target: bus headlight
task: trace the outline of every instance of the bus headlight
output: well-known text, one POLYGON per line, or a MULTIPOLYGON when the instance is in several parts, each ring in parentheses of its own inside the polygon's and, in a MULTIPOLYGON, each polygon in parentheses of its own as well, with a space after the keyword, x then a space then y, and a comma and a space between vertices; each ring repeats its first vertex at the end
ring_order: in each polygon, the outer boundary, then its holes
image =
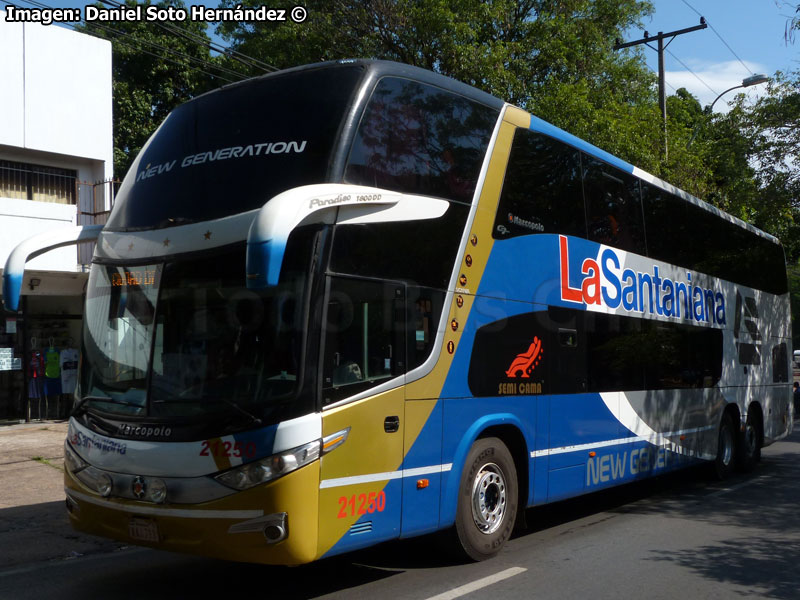
POLYGON ((159 504, 165 503, 167 496, 167 487, 165 482, 161 479, 152 479, 150 482, 147 498, 152 502, 159 504))
POLYGON ((321 440, 315 441, 293 449, 244 465, 226 471, 215 476, 216 480, 228 487, 242 491, 280 477, 297 469, 319 458, 320 454, 321 440))
POLYGON ((65 464, 68 471, 74 474, 86 468, 88 465, 71 447, 70 443, 65 440, 65 464))
POLYGON ((106 498, 110 496, 113 490, 113 481, 111 477, 106 473, 102 473, 95 479, 96 485, 96 489, 98 493, 102 496, 106 498))

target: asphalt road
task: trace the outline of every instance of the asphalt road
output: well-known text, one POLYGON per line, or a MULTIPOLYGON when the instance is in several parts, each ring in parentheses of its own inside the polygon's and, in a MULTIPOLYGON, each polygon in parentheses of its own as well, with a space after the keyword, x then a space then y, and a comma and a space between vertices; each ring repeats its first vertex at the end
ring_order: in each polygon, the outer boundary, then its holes
MULTIPOLYGON (((678 599, 747 597, 795 599, 800 594, 800 439, 799 433, 764 450, 763 462, 753 474, 736 476, 725 482, 710 482, 703 470, 692 470, 528 511, 529 530, 513 538, 497 558, 477 564, 455 564, 445 557, 431 537, 398 542, 301 567, 288 568, 229 563, 116 545, 75 536, 75 552, 69 551, 60 528, 37 531, 37 543, 48 548, 48 534, 61 553, 47 560, 8 560, 13 532, 0 533, 0 598, 146 598, 150 599, 209 598, 223 594, 277 598, 396 598, 450 600, 457 598, 626 598, 637 597, 678 599)), ((55 515, 62 502, 45 502, 24 508, 30 525, 37 523, 37 515, 55 515)), ((0 508, 0 524, 12 522, 22 508, 0 508)))

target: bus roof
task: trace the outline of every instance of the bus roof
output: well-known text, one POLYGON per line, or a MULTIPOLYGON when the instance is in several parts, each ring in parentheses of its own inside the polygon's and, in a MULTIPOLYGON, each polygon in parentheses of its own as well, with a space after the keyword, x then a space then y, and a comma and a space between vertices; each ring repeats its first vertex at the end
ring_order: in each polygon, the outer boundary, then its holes
MULTIPOLYGON (((471 99, 501 111, 506 102, 475 87, 438 73, 418 67, 392 61, 368 59, 339 59, 294 67, 258 76, 254 79, 264 79, 288 73, 309 70, 334 68, 346 65, 363 66, 366 76, 375 79, 386 76, 404 77, 436 86, 471 99)), ((248 80, 223 85, 220 89, 226 89, 241 85, 247 85, 248 80)), ((215 93, 217 90, 206 93, 215 93)))

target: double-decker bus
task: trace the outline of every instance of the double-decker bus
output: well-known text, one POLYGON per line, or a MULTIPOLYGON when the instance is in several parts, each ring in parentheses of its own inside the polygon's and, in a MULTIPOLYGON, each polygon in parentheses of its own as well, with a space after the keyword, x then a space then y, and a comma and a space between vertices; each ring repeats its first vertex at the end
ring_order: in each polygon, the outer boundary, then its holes
MULTIPOLYGON (((79 384, 66 442, 65 500, 75 529, 131 543, 240 561, 296 565, 385 541, 449 529, 455 548, 476 561, 497 554, 528 508, 707 461, 722 478, 736 466, 753 468, 762 447, 791 433, 789 300, 783 251, 777 240, 562 130, 469 86, 421 69, 382 61, 344 60, 282 71, 207 93, 175 109, 143 148, 124 180, 110 218, 98 236, 87 291, 79 384)), ((81 236, 75 233, 26 245, 8 259, 5 300, 13 306, 26 256, 81 236)))

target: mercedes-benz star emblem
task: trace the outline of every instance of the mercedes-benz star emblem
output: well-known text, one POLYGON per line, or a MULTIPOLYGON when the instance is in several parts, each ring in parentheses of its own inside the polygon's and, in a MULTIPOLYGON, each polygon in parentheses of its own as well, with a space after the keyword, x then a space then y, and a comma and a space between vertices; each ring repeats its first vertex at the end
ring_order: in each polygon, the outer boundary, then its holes
POLYGON ((136 499, 141 499, 145 496, 146 492, 146 484, 144 478, 141 476, 136 476, 132 483, 132 493, 136 499))

